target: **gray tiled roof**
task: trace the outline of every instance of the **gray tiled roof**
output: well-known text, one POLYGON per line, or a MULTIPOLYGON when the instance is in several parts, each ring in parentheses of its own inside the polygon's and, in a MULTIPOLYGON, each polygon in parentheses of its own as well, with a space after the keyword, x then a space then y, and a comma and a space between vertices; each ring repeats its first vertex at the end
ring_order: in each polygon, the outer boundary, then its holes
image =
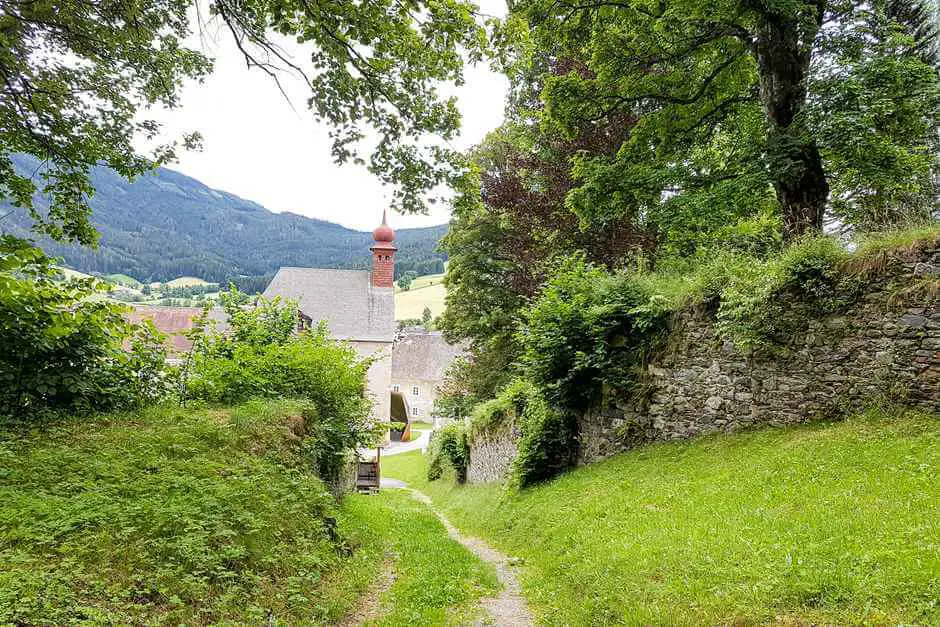
POLYGON ((401 379, 442 380, 447 369, 458 355, 465 353, 465 348, 462 344, 454 345, 448 344, 440 332, 423 332, 417 333, 407 332, 400 335, 393 346, 392 355, 392 380, 401 379))
POLYGON ((395 333, 394 308, 394 290, 390 288, 374 288, 371 284, 371 276, 369 271, 281 267, 263 294, 267 298, 280 297, 298 301, 301 312, 311 318, 314 323, 325 320, 333 337, 342 340, 377 341, 392 341, 395 333))

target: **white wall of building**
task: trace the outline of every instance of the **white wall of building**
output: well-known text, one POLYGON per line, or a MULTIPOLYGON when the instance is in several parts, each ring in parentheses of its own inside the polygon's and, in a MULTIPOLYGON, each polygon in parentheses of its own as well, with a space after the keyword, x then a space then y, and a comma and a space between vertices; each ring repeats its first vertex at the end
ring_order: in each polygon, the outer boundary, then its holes
POLYGON ((391 354, 392 342, 370 342, 348 341, 349 345, 354 348, 359 356, 363 358, 375 355, 377 358, 367 372, 367 394, 373 402, 372 416, 375 421, 390 422, 390 404, 389 391, 392 385, 391 376, 391 354))

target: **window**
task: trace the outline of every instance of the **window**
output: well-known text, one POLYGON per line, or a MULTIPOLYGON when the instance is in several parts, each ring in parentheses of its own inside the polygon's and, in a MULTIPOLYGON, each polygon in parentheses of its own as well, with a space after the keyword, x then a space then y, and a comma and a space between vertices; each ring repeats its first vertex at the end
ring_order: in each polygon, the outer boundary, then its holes
POLYGON ((399 392, 400 390, 400 386, 397 384, 396 384, 392 386, 393 393, 394 392, 399 392))
POLYGON ((413 386, 412 389, 412 395, 415 396, 419 395, 419 387, 417 386, 413 386))
POLYGON ((419 408, 417 407, 412 407, 411 410, 412 416, 418 416, 419 414, 419 408))

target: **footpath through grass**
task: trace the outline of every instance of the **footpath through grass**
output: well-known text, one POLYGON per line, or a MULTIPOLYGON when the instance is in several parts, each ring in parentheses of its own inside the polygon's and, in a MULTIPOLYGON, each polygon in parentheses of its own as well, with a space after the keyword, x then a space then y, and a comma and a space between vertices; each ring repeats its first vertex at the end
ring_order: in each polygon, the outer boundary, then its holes
POLYGON ((477 602, 479 598, 497 590, 499 586, 493 567, 481 561, 463 546, 448 537, 446 530, 430 509, 402 490, 384 490, 377 496, 350 495, 343 502, 343 532, 357 544, 358 558, 374 565, 384 563, 383 568, 391 568, 393 574, 390 587, 380 590, 373 616, 367 616, 367 624, 395 626, 408 625, 451 625, 468 624, 481 615, 477 602))
POLYGON ((108 416, 30 427, 0 428, 0 624, 310 624, 335 624, 358 605, 388 559, 395 563, 396 580, 382 606, 388 624, 443 624, 450 618, 470 615, 476 598, 496 585, 493 573, 449 537, 432 512, 403 493, 384 493, 377 497, 350 497, 339 506, 311 470, 316 453, 304 439, 300 405, 289 402, 258 402, 231 408, 192 410, 159 407, 138 414, 108 416))
POLYGON ((698 624, 784 622, 940 624, 940 417, 906 412, 902 415, 868 414, 843 422, 703 437, 692 441, 651 445, 574 471, 550 483, 514 494, 497 485, 455 487, 448 477, 430 484, 425 480, 426 462, 417 452, 382 459, 384 475, 402 479, 429 495, 455 525, 524 560, 522 583, 532 606, 544 624, 698 624))

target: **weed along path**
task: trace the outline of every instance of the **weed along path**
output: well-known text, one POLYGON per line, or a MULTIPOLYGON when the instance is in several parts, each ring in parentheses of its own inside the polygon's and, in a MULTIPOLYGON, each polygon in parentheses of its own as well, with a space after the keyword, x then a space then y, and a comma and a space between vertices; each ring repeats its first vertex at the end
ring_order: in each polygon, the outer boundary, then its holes
POLYGON ((481 560, 490 564, 495 568, 497 578, 502 586, 500 592, 494 596, 482 598, 480 604, 493 624, 502 627, 527 627, 535 624, 532 615, 522 594, 515 570, 509 557, 493 548, 481 539, 462 535, 443 514, 436 509, 431 499, 423 493, 409 487, 403 482, 392 479, 383 481, 382 487, 388 489, 402 489, 410 493, 414 498, 428 506, 443 524, 451 538, 468 549, 481 560))

